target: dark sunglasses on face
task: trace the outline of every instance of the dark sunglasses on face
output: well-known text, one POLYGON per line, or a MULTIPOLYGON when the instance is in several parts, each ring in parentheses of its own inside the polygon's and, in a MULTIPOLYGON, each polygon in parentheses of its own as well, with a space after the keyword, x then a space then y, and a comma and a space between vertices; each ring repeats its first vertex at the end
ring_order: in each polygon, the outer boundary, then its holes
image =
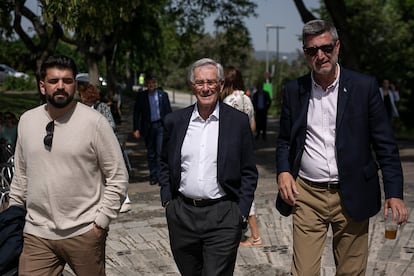
POLYGON ((330 44, 323 45, 316 47, 317 46, 311 47, 303 47, 303 50, 305 54, 309 56, 313 56, 317 55, 318 51, 321 50, 325 53, 330 53, 334 50, 335 46, 335 43, 330 44))
POLYGON ((53 140, 54 126, 54 121, 50 121, 46 126, 46 136, 45 136, 43 141, 45 146, 50 150, 52 145, 53 140))

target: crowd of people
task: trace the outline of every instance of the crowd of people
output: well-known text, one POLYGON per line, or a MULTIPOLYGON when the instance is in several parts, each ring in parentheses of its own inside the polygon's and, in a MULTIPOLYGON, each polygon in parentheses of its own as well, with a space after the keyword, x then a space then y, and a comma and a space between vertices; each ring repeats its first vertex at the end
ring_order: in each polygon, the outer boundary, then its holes
MULTIPOLYGON (((382 206, 378 169, 383 177, 384 217, 390 216, 401 225, 408 220, 408 211, 403 198, 403 176, 398 148, 390 121, 399 116, 398 109, 399 94, 386 78, 380 88, 375 78, 346 69, 338 61, 341 44, 335 25, 323 20, 311 20, 304 25, 302 35, 303 49, 310 73, 285 83, 280 118, 280 130, 275 147, 277 192, 276 206, 282 215, 292 217, 293 252, 291 270, 292 275, 318 275, 329 226, 333 232, 333 252, 337 275, 364 275, 367 267, 369 218, 378 213, 382 206)), ((229 65, 225 67, 213 59, 201 58, 190 66, 187 81, 197 102, 183 109, 172 111, 168 93, 159 87, 155 75, 145 75, 144 90, 137 93, 133 113, 132 134, 135 139, 143 139, 146 146, 150 185, 159 185, 161 203, 165 210, 171 251, 181 275, 233 275, 239 246, 262 246, 254 197, 259 177, 255 156, 255 142, 259 139, 267 140, 267 120, 273 97, 258 84, 253 92, 246 88, 240 69, 229 65)), ((25 211, 22 248, 19 260, 19 275, 60 275, 67 263, 77 275, 105 275, 105 245, 109 224, 130 201, 128 195, 128 167, 116 134, 117 121, 108 104, 102 102, 98 87, 76 81, 77 67, 71 58, 64 56, 50 56, 41 66, 39 88, 47 103, 23 113, 18 122, 14 113, 6 112, 2 116, 0 137, 15 150, 15 174, 11 185, 9 209, 18 208, 25 211), (74 99, 78 89, 80 102, 74 99)))

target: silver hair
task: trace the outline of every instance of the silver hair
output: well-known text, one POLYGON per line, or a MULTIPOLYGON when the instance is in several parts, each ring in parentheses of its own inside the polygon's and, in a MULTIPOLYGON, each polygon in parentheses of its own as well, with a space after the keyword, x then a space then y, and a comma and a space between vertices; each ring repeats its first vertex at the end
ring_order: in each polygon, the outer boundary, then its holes
POLYGON ((330 22, 324 20, 316 19, 318 20, 313 20, 306 23, 303 28, 302 33, 302 42, 304 46, 308 37, 315 36, 319 35, 326 32, 329 32, 332 38, 334 43, 339 40, 339 37, 336 29, 334 25, 330 22))
POLYGON ((217 81, 221 81, 224 80, 224 71, 222 65, 219 63, 218 63, 212 59, 208 58, 202 58, 193 63, 190 67, 188 75, 188 81, 191 83, 195 82, 194 81, 194 69, 200 67, 208 65, 212 65, 216 67, 217 69, 217 81))

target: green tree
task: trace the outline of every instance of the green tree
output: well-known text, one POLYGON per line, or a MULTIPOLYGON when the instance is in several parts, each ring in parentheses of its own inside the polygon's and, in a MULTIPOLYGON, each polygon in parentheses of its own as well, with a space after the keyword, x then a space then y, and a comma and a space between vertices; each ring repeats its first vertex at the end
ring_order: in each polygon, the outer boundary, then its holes
MULTIPOLYGON (((210 1, 200 0, 195 1, 185 0, 140 1, 84 0, 80 1, 76 0, 63 1, 59 0, 39 0, 38 3, 42 13, 38 16, 27 8, 24 0, 18 0, 0 5, 2 14, 8 15, 13 11, 13 29, 18 35, 32 54, 30 60, 35 63, 37 69, 47 56, 55 52, 59 41, 75 45, 77 49, 83 56, 89 72, 91 81, 97 83, 99 72, 100 64, 104 63, 111 90, 116 88, 116 78, 123 74, 132 79, 134 71, 155 71, 161 74, 171 70, 163 64, 171 65, 166 60, 179 65, 187 64, 195 57, 191 47, 204 32, 204 19, 214 13, 218 14, 216 25, 222 28, 223 32, 228 39, 227 47, 222 45, 220 55, 222 59, 228 58, 235 47, 240 48, 251 43, 242 20, 245 16, 249 16, 254 13, 255 4, 246 0, 232 0, 210 1), (27 33, 22 27, 21 20, 24 16, 33 26, 37 39, 27 33)), ((5 23, 9 17, 5 17, 1 29, 5 31, 10 30, 10 26, 5 23)))

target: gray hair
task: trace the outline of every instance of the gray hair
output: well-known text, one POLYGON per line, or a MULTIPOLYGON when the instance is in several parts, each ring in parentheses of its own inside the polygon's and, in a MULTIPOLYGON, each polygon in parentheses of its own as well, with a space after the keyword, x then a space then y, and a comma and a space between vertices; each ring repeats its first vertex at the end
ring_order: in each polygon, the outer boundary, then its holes
POLYGON ((334 43, 339 40, 339 37, 336 29, 334 25, 330 22, 323 20, 322 20, 316 19, 318 20, 313 20, 306 23, 303 28, 302 35, 302 42, 304 46, 308 37, 312 36, 316 36, 326 32, 329 32, 332 38, 334 43))
POLYGON ((222 65, 219 63, 218 63, 212 59, 208 58, 202 58, 193 63, 190 67, 188 75, 188 81, 191 83, 195 82, 194 81, 194 70, 195 68, 204 66, 208 65, 212 65, 216 67, 217 69, 217 81, 220 81, 224 79, 224 71, 222 65))

